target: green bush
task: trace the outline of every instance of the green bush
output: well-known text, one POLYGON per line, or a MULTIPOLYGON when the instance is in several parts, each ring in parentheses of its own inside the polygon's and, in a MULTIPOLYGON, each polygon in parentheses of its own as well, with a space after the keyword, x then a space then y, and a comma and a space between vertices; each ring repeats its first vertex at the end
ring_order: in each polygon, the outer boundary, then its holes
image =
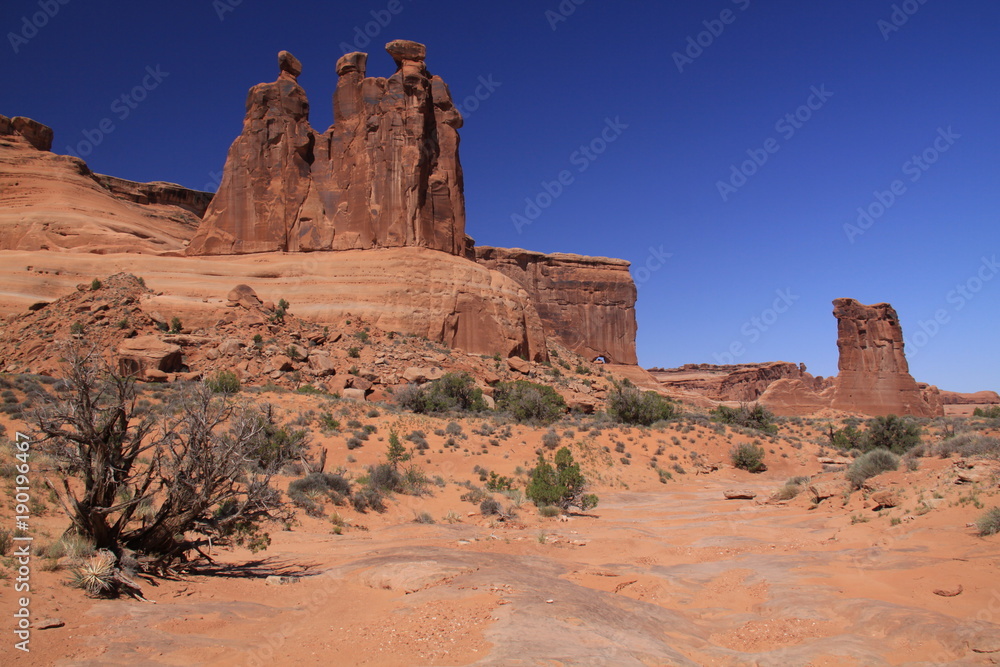
POLYGON ((849 451, 853 449, 861 449, 865 435, 864 433, 858 430, 854 424, 848 423, 845 427, 835 430, 831 424, 829 428, 828 436, 831 446, 844 451, 849 451))
POLYGON ((976 522, 980 536, 991 536, 1000 533, 1000 507, 995 507, 986 511, 976 522))
POLYGON ((288 489, 288 495, 294 504, 306 510, 310 515, 317 516, 321 515, 323 510, 322 501, 328 499, 339 505, 351 494, 351 483, 342 476, 334 473, 314 472, 302 478, 291 482, 288 489))
POLYGON ((181 320, 178 317, 174 316, 171 321, 170 328, 170 332, 176 334, 180 334, 183 328, 181 320))
POLYGON ((240 379, 234 371, 226 370, 222 370, 205 380, 205 384, 213 393, 230 394, 235 394, 239 392, 241 387, 240 379))
POLYGON ((608 414, 616 421, 621 423, 648 426, 659 421, 665 421, 677 416, 677 406, 668 399, 653 391, 641 391, 626 379, 620 384, 616 384, 608 396, 608 414))
POLYGON ((523 380, 501 383, 496 386, 494 397, 498 411, 509 413, 517 422, 528 423, 549 424, 559 419, 567 408, 564 399, 551 387, 523 380))
POLYGON ((980 434, 965 433, 948 439, 937 446, 937 452, 943 459, 954 453, 964 457, 975 456, 981 456, 994 459, 1000 459, 1000 439, 980 434))
POLYGON ((900 462, 900 457, 887 449, 875 449, 860 456, 850 465, 846 473, 847 478, 855 489, 860 489, 866 480, 887 471, 897 470, 900 462))
POLYGON ((487 409, 482 390, 475 386, 475 380, 467 373, 450 373, 421 387, 411 385, 396 392, 395 396, 398 403, 404 408, 423 414, 453 411, 470 412, 479 412, 487 409))
POLYGON ((730 453, 732 464, 737 468, 753 473, 761 472, 766 469, 764 462, 765 451, 763 447, 752 443, 741 443, 733 448, 730 453))
POLYGON ((563 446, 555 455, 554 466, 545 460, 544 456, 540 454, 535 468, 530 472, 526 495, 537 506, 555 506, 565 509, 575 505, 583 511, 597 506, 598 500, 596 495, 585 493, 586 481, 580 469, 579 464, 575 462, 569 449, 563 446))
POLYGON ((90 286, 90 291, 95 291, 99 290, 102 286, 102 282, 98 278, 94 278, 90 286))
POLYGON ((775 422, 775 416, 763 406, 758 403, 752 405, 742 404, 737 408, 732 408, 721 404, 710 412, 712 420, 720 423, 754 429, 770 434, 777 434, 777 426, 775 422))
POLYGON ((353 346, 348 349, 348 356, 355 359, 360 358, 360 351, 358 347, 353 346))
POLYGON ((989 407, 983 408, 978 407, 974 409, 972 416, 990 419, 1000 419, 1000 405, 994 405, 989 407))
POLYGON ((910 420, 892 415, 873 418, 867 422, 867 429, 859 447, 863 451, 870 451, 882 449, 901 455, 920 444, 921 428, 910 420))
POLYGON ((487 498, 481 502, 479 507, 481 515, 486 516, 498 515, 502 513, 502 508, 499 502, 492 498, 487 498))
POLYGON ((560 507, 549 505, 544 505, 538 508, 540 516, 550 518, 557 516, 563 512, 560 507))

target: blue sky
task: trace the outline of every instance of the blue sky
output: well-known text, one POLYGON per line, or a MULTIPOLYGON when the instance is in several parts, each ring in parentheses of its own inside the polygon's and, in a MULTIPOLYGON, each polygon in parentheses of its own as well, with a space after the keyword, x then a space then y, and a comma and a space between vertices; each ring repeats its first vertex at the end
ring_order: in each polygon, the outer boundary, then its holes
POLYGON ((335 2, 184 0, 167 3, 119 3, 78 0, 7 0, 2 17, 2 114, 30 116, 55 128, 57 153, 98 135, 101 142, 84 157, 95 171, 137 180, 166 180, 201 189, 216 183, 229 145, 239 132, 247 88, 276 77, 276 51, 287 48, 302 61, 313 126, 323 131, 331 122, 336 59, 371 36, 369 75, 388 76, 395 68, 382 46, 393 38, 413 39, 428 44, 428 68, 445 79, 467 116, 461 147, 467 189, 468 231, 479 243, 630 259, 638 285, 639 357, 643 366, 781 360, 804 362, 815 375, 835 375, 837 354, 832 298, 853 297, 865 303, 892 302, 901 316, 913 376, 951 390, 1000 389, 1000 358, 996 346, 1000 295, 999 256, 1000 54, 1000 5, 986 0, 844 0, 834 3, 745 0, 649 2, 592 0, 477 2, 402 0, 335 2), (140 103, 120 97, 146 83, 140 103), (533 216, 518 228, 511 216, 533 216), (98 130, 106 117, 115 129, 98 130))

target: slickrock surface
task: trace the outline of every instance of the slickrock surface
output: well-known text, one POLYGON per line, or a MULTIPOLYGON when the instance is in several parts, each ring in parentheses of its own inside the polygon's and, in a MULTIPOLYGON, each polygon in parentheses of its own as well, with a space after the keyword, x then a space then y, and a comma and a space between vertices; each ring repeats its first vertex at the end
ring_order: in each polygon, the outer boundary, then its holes
POLYGON ((199 224, 199 209, 203 209, 211 195, 188 190, 174 184, 160 183, 144 184, 93 174, 81 159, 50 153, 52 129, 29 119, 0 117, 0 249, 65 251, 94 253, 131 252, 153 253, 180 252, 199 224))

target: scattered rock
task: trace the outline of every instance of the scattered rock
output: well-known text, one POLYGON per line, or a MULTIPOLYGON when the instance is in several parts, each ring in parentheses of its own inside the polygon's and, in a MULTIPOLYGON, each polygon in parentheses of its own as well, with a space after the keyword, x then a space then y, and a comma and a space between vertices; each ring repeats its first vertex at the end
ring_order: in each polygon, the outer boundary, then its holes
POLYGON ((869 499, 875 504, 875 509, 898 507, 899 503, 898 495, 895 492, 887 490, 882 490, 872 493, 869 499))
POLYGON ((299 583, 300 579, 299 577, 287 576, 269 575, 265 580, 265 584, 279 586, 299 583))
POLYGON ((962 585, 958 585, 957 588, 951 589, 936 589, 932 592, 936 595, 943 597, 955 597, 961 594, 964 590, 962 585))
POLYGON ((749 490, 730 489, 725 491, 724 492, 724 497, 729 500, 738 499, 745 499, 750 500, 755 499, 757 495, 756 492, 749 490))
POLYGON ((182 364, 182 352, 179 346, 163 342, 155 336, 148 335, 124 340, 119 346, 117 351, 119 371, 129 375, 139 375, 148 369, 152 369, 168 373, 181 370, 182 364))
POLYGON ((516 356, 512 356, 507 359, 508 367, 512 370, 523 374, 527 374, 531 368, 530 362, 516 356))
POLYGON ((42 630, 60 628, 65 626, 65 621, 57 618, 48 618, 36 622, 34 626, 37 630, 42 630))
POLYGON ((346 388, 341 393, 342 398, 349 400, 362 401, 362 402, 366 401, 366 393, 364 390, 355 388, 346 388))
POLYGON ((326 354, 311 354, 308 360, 309 369, 318 376, 331 376, 336 374, 336 368, 334 362, 330 356, 326 354))
POLYGON ((821 484, 809 485, 808 490, 812 499, 813 503, 817 503, 840 494, 844 490, 841 485, 833 483, 819 483, 821 484))

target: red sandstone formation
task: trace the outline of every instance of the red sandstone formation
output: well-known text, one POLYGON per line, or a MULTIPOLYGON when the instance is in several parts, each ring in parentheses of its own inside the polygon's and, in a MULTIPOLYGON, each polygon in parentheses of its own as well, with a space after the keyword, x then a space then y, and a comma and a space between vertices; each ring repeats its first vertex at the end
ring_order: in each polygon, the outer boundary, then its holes
POLYGON ((251 88, 243 131, 230 148, 222 184, 188 250, 188 254, 234 254, 275 251, 310 251, 412 246, 426 247, 458 255, 466 250, 462 172, 458 156, 458 133, 462 120, 443 81, 426 71, 424 45, 398 39, 385 47, 397 64, 397 72, 387 79, 366 77, 367 54, 351 52, 337 61, 338 84, 334 99, 335 124, 321 135, 309 127, 309 103, 297 80, 302 65, 288 52, 279 53, 279 80, 251 88))
POLYGON ((191 191, 169 183, 140 184, 95 174, 78 158, 51 154, 52 129, 28 118, 0 116, 0 250, 43 250, 103 253, 122 252, 162 253, 180 251, 199 223, 200 213, 212 195, 191 191))
POLYGON ((649 371, 669 392, 693 391, 716 401, 727 401, 750 402, 757 400, 773 383, 786 378, 800 381, 810 388, 819 388, 823 380, 815 378, 806 372, 804 365, 785 362, 768 362, 759 364, 716 365, 708 364, 687 364, 679 368, 669 369, 654 368, 649 371))
POLYGON ((637 363, 635 340, 637 327, 635 315, 636 288, 629 272, 629 262, 622 260, 566 254, 545 254, 518 249, 476 247, 475 252, 476 262, 516 280, 528 292, 548 333, 569 349, 591 359, 603 357, 607 363, 633 365, 637 363))
POLYGON ((940 393, 942 405, 993 405, 1000 404, 1000 394, 994 391, 982 391, 970 393, 962 393, 942 390, 940 393))
POLYGON ((834 314, 838 321, 839 371, 831 403, 834 409, 874 415, 896 414, 929 417, 943 414, 937 389, 925 385, 921 388, 910 374, 905 356, 902 331, 896 311, 887 303, 866 306, 852 299, 835 299, 834 314))

